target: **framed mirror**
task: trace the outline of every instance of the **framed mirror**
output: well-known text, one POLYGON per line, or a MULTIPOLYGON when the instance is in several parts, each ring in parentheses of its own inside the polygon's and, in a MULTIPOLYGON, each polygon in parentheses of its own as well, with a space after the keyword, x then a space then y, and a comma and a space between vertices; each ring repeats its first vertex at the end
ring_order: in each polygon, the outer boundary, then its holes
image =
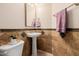
POLYGON ((26 11, 25 15, 26 23, 25 25, 28 27, 35 27, 46 28, 50 28, 51 26, 51 18, 52 20, 51 16, 52 8, 51 9, 52 5, 53 4, 45 3, 29 3, 25 4, 25 13, 26 11))

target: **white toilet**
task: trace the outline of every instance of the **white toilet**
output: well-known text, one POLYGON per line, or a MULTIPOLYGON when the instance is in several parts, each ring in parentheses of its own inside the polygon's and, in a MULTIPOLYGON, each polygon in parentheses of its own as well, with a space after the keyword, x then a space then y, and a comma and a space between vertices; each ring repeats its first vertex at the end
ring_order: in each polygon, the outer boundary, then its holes
POLYGON ((23 47, 24 43, 24 41, 20 40, 20 42, 18 42, 15 44, 9 44, 0 46, 0 56, 21 56, 22 54, 23 47))

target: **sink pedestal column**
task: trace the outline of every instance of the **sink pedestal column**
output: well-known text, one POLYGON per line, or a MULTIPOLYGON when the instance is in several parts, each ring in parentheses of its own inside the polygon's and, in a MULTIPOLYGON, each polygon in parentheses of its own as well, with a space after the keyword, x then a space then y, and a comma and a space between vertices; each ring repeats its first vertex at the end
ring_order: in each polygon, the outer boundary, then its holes
POLYGON ((32 56, 37 56, 37 37, 32 37, 32 56))
POLYGON ((37 33, 33 32, 34 33, 27 33, 27 36, 32 38, 32 56, 37 56, 37 37, 41 35, 41 33, 37 33))

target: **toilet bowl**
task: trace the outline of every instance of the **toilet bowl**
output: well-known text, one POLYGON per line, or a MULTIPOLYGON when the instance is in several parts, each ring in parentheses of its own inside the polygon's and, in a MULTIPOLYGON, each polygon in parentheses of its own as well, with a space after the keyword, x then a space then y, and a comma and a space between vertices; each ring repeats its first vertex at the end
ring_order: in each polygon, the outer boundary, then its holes
POLYGON ((9 44, 0 46, 0 56, 21 56, 22 54, 23 47, 24 43, 24 41, 20 40, 20 41, 14 44, 9 44))

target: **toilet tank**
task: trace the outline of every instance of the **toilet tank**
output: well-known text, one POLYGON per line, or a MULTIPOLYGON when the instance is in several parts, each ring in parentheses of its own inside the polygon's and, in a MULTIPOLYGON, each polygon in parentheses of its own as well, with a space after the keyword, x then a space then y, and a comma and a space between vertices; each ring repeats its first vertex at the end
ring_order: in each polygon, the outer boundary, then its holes
POLYGON ((7 56, 21 56, 22 54, 23 47, 24 43, 25 42, 21 40, 15 44, 9 44, 1 46, 0 47, 0 55, 7 56))

